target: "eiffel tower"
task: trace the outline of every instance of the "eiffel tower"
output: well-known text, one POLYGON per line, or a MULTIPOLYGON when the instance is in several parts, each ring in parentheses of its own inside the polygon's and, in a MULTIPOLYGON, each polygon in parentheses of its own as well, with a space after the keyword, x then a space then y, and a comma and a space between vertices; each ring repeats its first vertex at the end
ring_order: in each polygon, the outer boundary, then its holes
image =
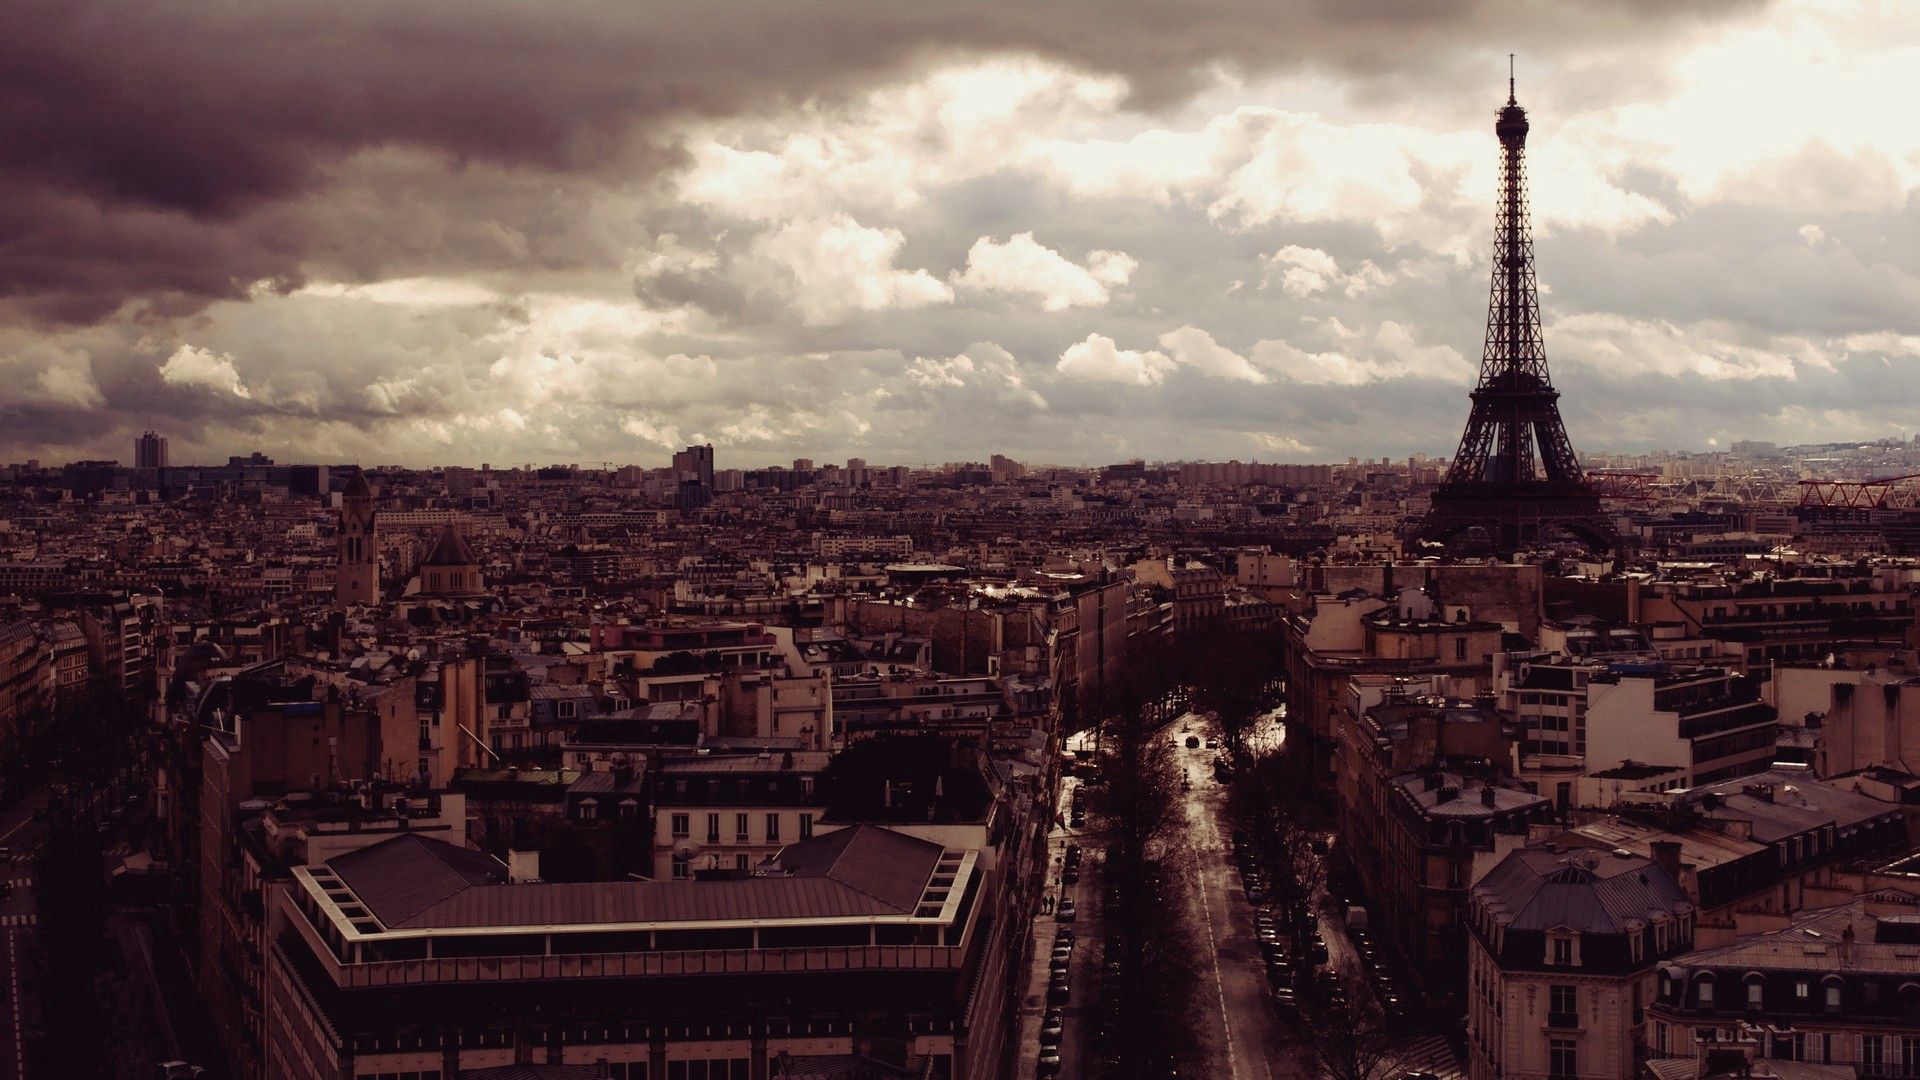
POLYGON ((1461 549, 1489 549, 1501 555, 1567 534, 1599 551, 1616 545, 1612 528, 1569 443, 1557 406, 1558 393, 1549 380, 1541 328, 1525 182, 1524 151, 1529 125, 1525 110, 1518 105, 1510 72, 1509 99, 1498 115, 1496 132, 1502 147, 1502 170, 1486 337, 1479 383, 1471 394, 1472 408, 1460 446, 1418 530, 1420 537, 1461 549))

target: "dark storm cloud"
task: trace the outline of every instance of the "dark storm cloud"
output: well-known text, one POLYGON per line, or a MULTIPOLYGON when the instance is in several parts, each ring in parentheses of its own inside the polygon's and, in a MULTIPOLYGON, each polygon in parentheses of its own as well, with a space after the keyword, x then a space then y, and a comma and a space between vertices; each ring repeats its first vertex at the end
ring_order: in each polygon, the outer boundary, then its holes
POLYGON ((1576 5, 1514 5, 1503 0, 1307 0, 1284 9, 1252 0, 1181 4, 1142 0, 1074 0, 1038 5, 985 0, 878 5, 848 0, 611 4, 595 0, 391 4, 374 0, 277 0, 271 3, 15 0, 0 37, 0 281, 0 294, 31 315, 63 320, 91 320, 136 297, 180 306, 241 293, 255 281, 294 278, 326 221, 288 230, 248 228, 240 220, 265 203, 313 194, 347 155, 377 147, 417 147, 442 156, 451 167, 477 162, 558 174, 617 167, 642 175, 674 160, 664 124, 854 91, 937 54, 1005 50, 1036 52, 1127 77, 1142 105, 1176 101, 1209 64, 1256 71, 1305 63, 1350 73, 1403 75, 1444 63, 1451 50, 1668 33, 1675 21, 1752 5, 1753 0, 1685 4, 1648 0, 1576 5))

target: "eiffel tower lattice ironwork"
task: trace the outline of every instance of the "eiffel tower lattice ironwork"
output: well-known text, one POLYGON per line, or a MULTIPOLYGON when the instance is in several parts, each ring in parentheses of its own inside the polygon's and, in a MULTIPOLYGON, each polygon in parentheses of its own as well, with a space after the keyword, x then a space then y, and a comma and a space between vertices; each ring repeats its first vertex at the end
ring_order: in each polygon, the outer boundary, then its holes
POLYGON ((1419 530, 1423 538, 1462 547, 1486 547, 1502 554, 1566 533, 1601 551, 1614 545, 1613 530, 1572 449, 1557 408, 1558 393, 1550 384, 1541 328, 1525 179, 1524 153, 1529 126, 1525 110, 1517 104, 1510 76, 1510 97, 1498 115, 1496 130, 1502 149, 1502 170, 1486 337, 1479 382, 1471 394, 1472 408, 1459 448, 1419 530))

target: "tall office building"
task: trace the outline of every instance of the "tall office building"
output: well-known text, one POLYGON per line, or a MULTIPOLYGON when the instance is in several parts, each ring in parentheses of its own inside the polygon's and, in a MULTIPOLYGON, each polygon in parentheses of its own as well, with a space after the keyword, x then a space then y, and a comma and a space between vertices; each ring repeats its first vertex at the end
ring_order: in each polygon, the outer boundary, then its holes
POLYGON ((714 482, 714 447, 710 444, 689 446, 673 456, 672 467, 683 479, 690 478, 695 479, 704 487, 710 490, 714 482))
POLYGON ((168 467, 168 441, 166 437, 159 436, 151 430, 147 430, 135 440, 134 455, 135 467, 143 469, 168 467))

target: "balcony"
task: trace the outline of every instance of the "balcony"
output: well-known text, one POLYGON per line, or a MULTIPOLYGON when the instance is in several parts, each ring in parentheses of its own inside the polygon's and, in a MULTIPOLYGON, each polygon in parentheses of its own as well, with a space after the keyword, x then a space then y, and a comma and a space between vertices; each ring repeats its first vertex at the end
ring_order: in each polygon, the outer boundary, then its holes
POLYGON ((1581 1026, 1577 1012, 1548 1012, 1547 1027, 1559 1030, 1579 1030, 1581 1026))

